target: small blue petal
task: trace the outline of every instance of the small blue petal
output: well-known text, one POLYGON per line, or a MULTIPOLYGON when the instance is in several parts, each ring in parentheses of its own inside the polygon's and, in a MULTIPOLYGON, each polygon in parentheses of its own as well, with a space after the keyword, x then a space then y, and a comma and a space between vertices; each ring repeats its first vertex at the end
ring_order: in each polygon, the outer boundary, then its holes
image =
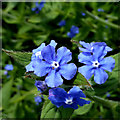
POLYGON ((89 65, 85 65, 83 66, 78 68, 78 72, 82 74, 87 80, 90 79, 94 72, 93 67, 94 66, 89 65))
POLYGON ((70 32, 74 34, 78 34, 79 32, 79 28, 76 26, 72 25, 71 30, 70 28, 70 32))
POLYGON ((35 86, 37 87, 38 91, 42 92, 41 93, 47 89, 46 83, 43 81, 35 81, 35 86))
POLYGON ((4 71, 4 75, 7 75, 8 73, 8 71, 4 71))
POLYGON ((32 52, 35 53, 42 50, 45 46, 45 43, 42 43, 37 49, 33 49, 32 52))
POLYGON ((57 59, 56 57, 57 63, 58 61, 60 65, 64 64, 70 61, 71 61, 72 57, 72 52, 71 54, 70 50, 65 47, 60 47, 57 51, 57 59))
POLYGON ((34 62, 33 60, 34 73, 35 74, 40 77, 44 76, 51 71, 50 63, 49 65, 47 62, 39 60, 35 60, 34 62))
POLYGON ((13 69, 13 65, 11 64, 7 64, 4 69, 10 71, 14 70, 13 69))
POLYGON ((55 48, 57 44, 54 40, 51 40, 50 44, 49 45, 53 46, 55 48))
POLYGON ((64 20, 63 20, 58 23, 59 27, 60 25, 61 27, 66 25, 66 21, 64 20))
POLYGON ((115 66, 115 60, 111 57, 108 57, 104 58, 104 59, 100 61, 101 68, 110 72, 112 72, 112 71, 115 66))
POLYGON ((90 65, 92 64, 93 58, 91 55, 85 55, 87 54, 83 52, 78 55, 79 62, 90 65))
POLYGON ((44 60, 45 60, 49 63, 50 63, 55 60, 55 48, 53 46, 47 45, 46 48, 45 46, 41 52, 41 54, 44 60))
POLYGON ((99 68, 95 70, 94 76, 94 80, 97 84, 101 84, 105 83, 105 82, 108 78, 108 74, 102 69, 99 68))
POLYGON ((78 104, 81 106, 83 106, 84 104, 88 104, 92 101, 87 101, 83 99, 80 99, 78 104))
POLYGON ((71 64, 66 64, 61 66, 60 69, 59 73, 60 71, 60 73, 65 79, 70 80, 75 76, 77 69, 76 65, 73 63, 69 63, 71 64))
POLYGON ((106 55, 104 51, 105 50, 105 46, 101 46, 97 45, 95 47, 94 45, 93 56, 94 60, 96 61, 100 60, 106 55))
POLYGON ((76 35, 70 32, 68 32, 67 35, 68 37, 72 38, 76 35))
POLYGON ((35 8, 30 9, 33 11, 34 11, 37 9, 35 8))
POLYGON ((86 14, 82 12, 81 11, 82 16, 85 16, 86 14))
POLYGON ((35 96, 37 97, 34 97, 36 104, 37 105, 39 105, 40 102, 41 104, 42 100, 40 96, 35 96))
POLYGON ((49 88, 50 87, 59 87, 57 86, 62 85, 63 81, 63 79, 62 79, 60 74, 59 73, 59 72, 54 71, 56 70, 51 70, 51 73, 50 71, 48 75, 45 80, 45 81, 49 88))
POLYGON ((26 71, 26 72, 33 71, 34 71, 34 69, 32 65, 33 65, 33 62, 30 62, 30 65, 29 63, 26 67, 25 65, 26 71))
POLYGON ((104 12, 105 11, 101 8, 97 8, 99 9, 96 11, 100 12, 104 12))
POLYGON ((59 103, 61 101, 63 101, 66 99, 63 97, 67 97, 67 92, 62 88, 54 88, 52 89, 51 90, 52 94, 58 99, 59 99, 59 103))
POLYGON ((91 47, 89 43, 86 43, 83 41, 78 42, 85 48, 87 49, 91 48, 91 47))
POLYGON ((81 97, 86 98, 85 94, 83 93, 81 89, 77 86, 75 86, 71 89, 70 89, 68 94, 75 97, 81 97))

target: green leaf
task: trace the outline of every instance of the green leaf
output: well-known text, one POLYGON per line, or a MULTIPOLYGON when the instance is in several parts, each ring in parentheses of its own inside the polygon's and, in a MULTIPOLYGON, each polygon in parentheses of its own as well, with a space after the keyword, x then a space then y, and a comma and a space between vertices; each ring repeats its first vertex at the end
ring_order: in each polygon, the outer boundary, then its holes
POLYGON ((37 36, 37 37, 34 41, 34 43, 38 46, 45 41, 47 40, 45 39, 47 39, 49 34, 44 34, 46 35, 41 35, 37 36))
POLYGON ((93 100, 99 104, 101 104, 106 107, 112 109, 112 108, 116 108, 118 104, 118 102, 117 101, 109 100, 102 98, 98 96, 94 96, 94 94, 92 97, 91 93, 87 92, 84 93, 89 97, 89 98, 93 100))
POLYGON ((80 73, 78 73, 76 78, 73 84, 81 86, 87 85, 85 86, 91 86, 88 82, 86 78, 80 73))
MULTIPOLYGON (((0 94, 2 93, 2 106, 4 109, 7 108, 8 108, 9 102, 9 101, 11 94, 12 91, 11 90, 13 82, 13 80, 12 80, 8 81, 8 82, 4 84, 3 88, 0 90, 0 94), (2 91, 3 92, 1 92, 1 91, 2 91)), ((0 103, 1 104, 1 101, 0 103)), ((1 95, 0 95, 0 96, 1 96, 1 95)), ((1 106, 1 105, 0 105, 0 106, 1 106)))
POLYGON ((78 106, 80 107, 76 110, 75 110, 73 114, 78 115, 82 115, 87 113, 87 111, 88 113, 91 108, 93 104, 91 101, 90 104, 86 104, 83 106, 78 106))
POLYGON ((17 2, 8 2, 7 5, 6 10, 5 8, 4 12, 8 12, 12 10, 17 4, 17 2))
POLYGON ((114 79, 118 80, 119 76, 118 76, 120 72, 120 66, 119 62, 120 58, 120 53, 116 54, 110 57, 113 57, 115 60, 115 67, 111 73, 109 75, 109 79, 114 79))
POLYGON ((9 50, 2 49, 6 54, 14 58, 16 61, 25 66, 29 64, 31 60, 32 53, 30 52, 21 52, 9 50))
POLYGON ((62 107, 58 108, 48 100, 46 100, 43 106, 41 114, 41 118, 68 118, 66 119, 70 118, 74 110, 75 109, 69 108, 64 108, 62 107))
POLYGON ((40 16, 34 16, 36 15, 32 16, 28 19, 28 22, 35 23, 40 23, 41 21, 41 20, 40 16))
POLYGON ((28 25, 24 25, 22 26, 21 26, 18 32, 18 34, 22 34, 27 32, 32 29, 34 28, 28 25))

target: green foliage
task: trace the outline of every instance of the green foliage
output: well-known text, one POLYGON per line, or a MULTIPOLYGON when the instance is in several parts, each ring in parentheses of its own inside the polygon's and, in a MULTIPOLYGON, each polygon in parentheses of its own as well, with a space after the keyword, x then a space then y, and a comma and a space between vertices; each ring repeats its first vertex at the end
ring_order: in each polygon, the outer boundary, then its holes
POLYGON ((86 104, 83 106, 79 106, 79 108, 78 109, 74 111, 73 116, 77 115, 82 115, 87 113, 87 111, 88 113, 91 108, 93 103, 91 102, 90 104, 86 104), (74 114, 75 114, 76 115, 74 115, 74 114))
POLYGON ((6 52, 6 54, 14 58, 16 61, 25 66, 29 64, 31 60, 32 53, 28 52, 18 52, 1 49, 5 52, 6 52))

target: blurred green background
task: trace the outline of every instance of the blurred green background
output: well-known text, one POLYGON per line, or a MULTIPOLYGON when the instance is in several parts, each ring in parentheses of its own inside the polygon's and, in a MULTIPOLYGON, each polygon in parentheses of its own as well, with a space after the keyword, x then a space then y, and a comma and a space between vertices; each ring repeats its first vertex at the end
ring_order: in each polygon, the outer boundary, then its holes
MULTIPOLYGON (((57 48, 62 46, 66 46, 72 53, 72 57, 73 57, 72 61, 79 67, 81 65, 78 61, 78 57, 79 51, 78 46, 74 43, 72 43, 70 38, 67 36, 67 32, 69 32, 72 25, 79 27, 79 32, 72 40, 78 41, 82 40, 89 43, 94 41, 97 42, 106 42, 107 45, 114 50, 106 55, 108 56, 114 55, 116 62, 116 66, 115 71, 109 74, 109 79, 103 85, 99 85, 93 84, 94 91, 93 94, 109 100, 118 101, 120 100, 119 93, 120 95, 120 89, 118 86, 120 81, 118 80, 119 68, 118 60, 120 49, 120 39, 118 35, 119 34, 120 26, 118 26, 120 7, 120 3, 104 3, 74 2, 52 2, 54 3, 46 2, 41 10, 37 15, 34 11, 30 10, 35 7, 35 3, 31 3, 29 2, 25 3, 19 2, 20 3, 14 2, 3 2, 2 5, 2 48, 9 50, 26 52, 30 52, 38 47, 41 43, 46 42, 44 43, 49 44, 50 40, 54 40, 58 43, 57 48), (57 24, 62 20, 66 20, 66 26, 61 27, 57 24), (98 11, 99 8, 103 9, 105 11, 98 11), (82 15, 82 12, 85 13, 85 16, 82 15), (111 94, 107 97, 107 93, 111 94)), ((31 79, 25 77, 25 67, 16 62, 14 59, 6 55, 6 53, 2 52, 2 71, 1 69, 2 75, 2 105, 0 108, 2 118, 30 118, 39 119, 41 111, 43 105, 43 101, 38 107, 34 101, 35 94, 34 90, 36 89, 34 85, 35 81, 31 79), (11 64, 15 67, 12 71, 8 71, 9 77, 3 74, 5 70, 4 68, 6 64, 11 64)), ((108 108, 101 104, 92 101, 92 105, 87 108, 86 112, 76 112, 71 118, 88 119, 96 118, 100 119, 104 118, 109 119, 118 118, 118 117, 115 111, 119 111, 119 107, 112 111, 112 110, 108 108)))

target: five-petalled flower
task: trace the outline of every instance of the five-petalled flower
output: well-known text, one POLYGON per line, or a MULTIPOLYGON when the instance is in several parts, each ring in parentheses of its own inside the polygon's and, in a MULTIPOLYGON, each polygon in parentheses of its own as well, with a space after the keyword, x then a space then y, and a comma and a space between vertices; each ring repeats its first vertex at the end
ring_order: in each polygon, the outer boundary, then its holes
POLYGON ((75 86, 72 88, 67 92, 62 88, 54 88, 49 90, 49 95, 48 99, 51 100, 52 103, 58 107, 63 106, 65 108, 70 108, 77 109, 78 107, 78 105, 83 106, 84 104, 88 104, 92 101, 88 101, 83 98, 86 98, 85 94, 84 94, 80 88, 76 86, 75 86))
POLYGON ((66 64, 70 61, 71 61, 72 57, 72 53, 65 47, 60 47, 57 51, 57 55, 55 52, 55 47, 51 46, 52 45, 47 45, 46 48, 45 46, 41 52, 42 58, 43 58, 42 60, 38 59, 34 60, 33 64, 34 70, 34 74, 35 74, 40 77, 47 75, 47 77, 45 79, 46 84, 50 87, 57 87, 63 83, 63 78, 61 77, 63 77, 67 80, 71 80, 74 76, 76 74, 77 68, 75 64, 73 63, 66 64))
POLYGON ((79 61, 80 62, 85 64, 87 64, 83 66, 78 68, 78 72, 79 72, 84 75, 84 76, 86 79, 90 79, 93 74, 94 74, 94 81, 98 84, 103 84, 108 78, 108 74, 104 71, 106 70, 110 72, 112 72, 112 71, 115 66, 115 61, 112 57, 108 57, 104 58, 105 54, 106 55, 108 48, 106 51, 106 46, 95 45, 94 48, 94 52, 93 50, 92 55, 85 54, 87 53, 85 52, 80 53, 78 57, 79 61))

